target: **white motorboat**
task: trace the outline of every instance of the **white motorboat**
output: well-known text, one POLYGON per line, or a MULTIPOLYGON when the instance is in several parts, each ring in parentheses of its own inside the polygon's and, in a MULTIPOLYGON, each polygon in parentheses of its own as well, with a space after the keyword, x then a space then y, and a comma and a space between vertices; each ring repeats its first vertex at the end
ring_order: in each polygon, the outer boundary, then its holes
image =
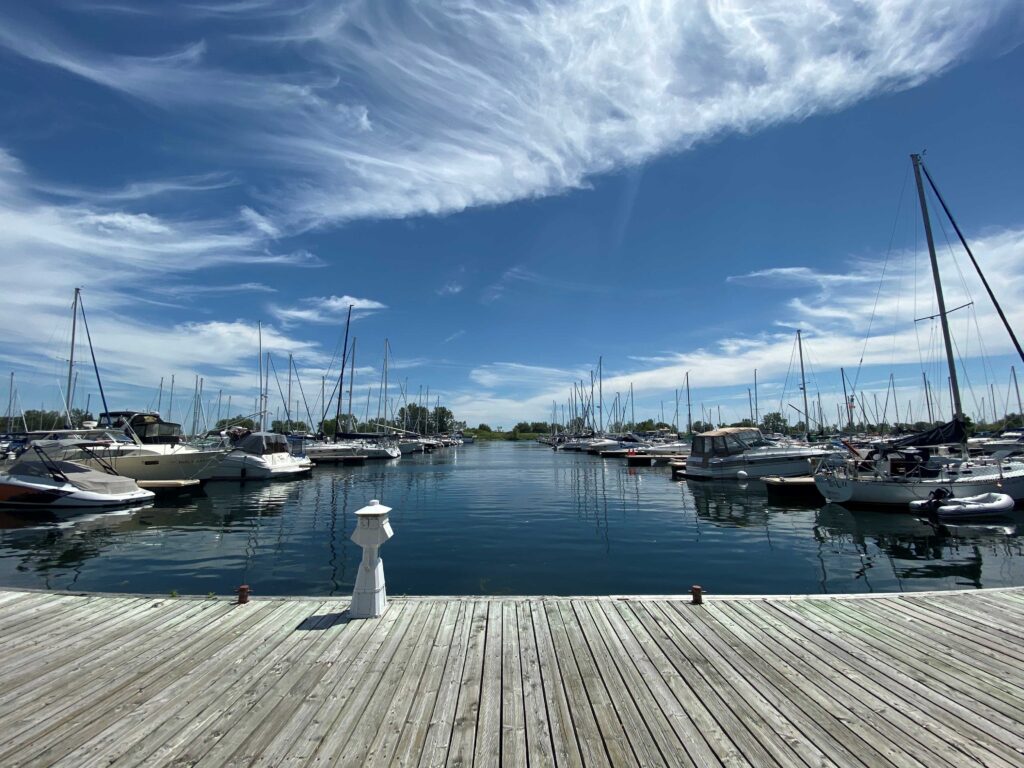
POLYGON ((306 456, 314 462, 336 462, 352 456, 362 456, 359 445, 353 442, 338 441, 336 442, 325 442, 305 443, 303 449, 306 456))
POLYGON ((29 433, 29 440, 46 439, 79 438, 95 441, 96 445, 81 462, 103 471, 97 459, 103 459, 117 474, 139 481, 189 480, 199 478, 222 459, 227 452, 225 448, 198 448, 185 443, 180 425, 163 421, 156 413, 114 412, 108 416, 112 426, 92 429, 63 430, 29 433))
POLYGON ((238 437, 234 442, 231 450, 214 466, 207 471, 201 478, 207 480, 234 480, 238 481, 284 479, 294 478, 311 472, 314 463, 307 457, 292 455, 287 437, 278 433, 251 432, 238 437))
POLYGON ((950 497, 944 489, 937 489, 929 499, 910 502, 909 506, 912 511, 924 514, 933 514, 940 519, 959 519, 989 517, 1003 515, 1013 510, 1015 505, 1014 499, 1010 495, 1003 493, 986 493, 975 496, 954 498, 950 497))
POLYGON ((766 439, 759 429, 751 427, 727 427, 695 435, 692 440, 690 453, 686 460, 684 473, 686 477, 702 479, 758 479, 765 476, 791 477, 811 474, 812 463, 830 455, 831 451, 807 446, 795 445, 782 445, 766 439))
POLYGON ((90 508, 128 506, 148 502, 154 498, 153 492, 139 488, 134 480, 111 473, 98 471, 71 459, 87 457, 89 449, 97 444, 84 440, 37 440, 0 475, 0 506, 90 508))

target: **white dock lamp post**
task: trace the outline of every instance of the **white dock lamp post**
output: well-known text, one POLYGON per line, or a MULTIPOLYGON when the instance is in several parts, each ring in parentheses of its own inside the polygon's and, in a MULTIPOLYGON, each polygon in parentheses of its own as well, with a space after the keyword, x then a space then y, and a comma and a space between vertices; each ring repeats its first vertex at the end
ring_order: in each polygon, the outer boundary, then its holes
POLYGON ((368 618, 381 616, 387 608, 387 603, 383 564, 378 552, 380 547, 394 535, 388 519, 391 508, 380 504, 379 500, 371 500, 368 506, 356 511, 357 525, 351 539, 363 549, 362 559, 359 566, 349 612, 350 618, 368 618))

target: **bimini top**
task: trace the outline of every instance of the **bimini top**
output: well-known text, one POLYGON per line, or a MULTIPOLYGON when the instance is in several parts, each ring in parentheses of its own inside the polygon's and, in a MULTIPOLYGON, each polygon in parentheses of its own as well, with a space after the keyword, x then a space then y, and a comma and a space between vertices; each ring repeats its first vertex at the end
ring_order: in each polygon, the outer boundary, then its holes
POLYGON ((260 455, 276 453, 290 453, 290 446, 286 436, 278 433, 260 432, 252 432, 241 437, 234 443, 234 448, 255 455, 260 455))

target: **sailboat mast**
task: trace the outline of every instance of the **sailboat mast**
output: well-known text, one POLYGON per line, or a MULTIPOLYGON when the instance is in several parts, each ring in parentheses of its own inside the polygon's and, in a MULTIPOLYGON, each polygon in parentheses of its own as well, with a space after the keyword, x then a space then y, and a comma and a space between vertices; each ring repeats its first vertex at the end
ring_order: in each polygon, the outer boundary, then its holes
POLYGON ((263 431, 263 417, 262 412, 263 390, 263 368, 262 345, 262 335, 261 322, 258 322, 258 398, 257 402, 258 422, 257 421, 258 431, 263 431))
POLYGON ((941 326, 947 358, 953 403, 953 420, 963 420, 963 414, 960 397, 955 361, 938 266, 933 236, 928 212, 925 191, 921 174, 922 157, 917 154, 911 154, 913 165, 933 276, 941 326))
POLYGON ((342 402, 344 391, 343 386, 343 382, 345 371, 346 360, 348 353, 348 340, 352 311, 354 305, 350 304, 348 309, 343 347, 343 354, 339 373, 338 398, 335 419, 335 435, 340 431, 340 418, 342 407, 342 402))
POLYGON ((803 395, 805 430, 805 438, 809 438, 810 428, 810 416, 808 408, 808 403, 805 378, 803 353, 802 350, 802 332, 798 328, 797 335, 801 374, 801 388, 803 395))
MULTIPOLYGON (((1016 390, 1016 396, 1018 404, 1018 417, 1022 419, 1022 423, 1024 423, 1024 410, 1021 405, 1021 397, 1014 365, 1011 368, 1011 372, 1013 377, 1015 390, 1016 390)), ((12 378, 13 380, 13 373, 12 378)))
POLYGON ((687 370, 685 378, 686 389, 687 411, 688 420, 687 421, 688 427, 687 432, 692 435, 692 408, 690 392, 689 377, 689 373, 687 370))
POLYGON ((292 388, 292 378, 293 356, 290 352, 288 361, 289 365, 288 374, 287 400, 285 413, 286 417, 286 433, 291 433, 291 420, 290 416, 292 388))
POLYGON ((759 423, 758 390, 757 383, 757 370, 755 367, 754 372, 754 385, 753 389, 754 403, 754 427, 759 423))
MULTIPOLYGON (((355 359, 356 343, 357 339, 353 336, 350 364, 350 375, 349 396, 348 407, 350 419, 354 422, 355 420, 352 402, 353 396, 354 374, 355 359)), ((352 431, 355 431, 355 425, 353 422, 352 427, 352 431)))
POLYGON ((72 321, 70 353, 68 367, 67 387, 65 391, 67 393, 66 408, 68 423, 68 428, 72 428, 70 408, 71 394, 73 384, 72 379, 72 374, 74 362, 75 343, 76 339, 77 311, 80 292, 80 288, 75 287, 74 293, 72 311, 72 321))

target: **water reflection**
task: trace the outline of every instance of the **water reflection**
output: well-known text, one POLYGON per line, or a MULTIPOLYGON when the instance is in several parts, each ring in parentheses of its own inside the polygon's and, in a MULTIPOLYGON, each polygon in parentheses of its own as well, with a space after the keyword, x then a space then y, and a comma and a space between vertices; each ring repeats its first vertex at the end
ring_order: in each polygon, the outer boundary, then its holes
POLYGON ((1020 515, 986 526, 939 526, 902 514, 850 511, 835 505, 811 506, 770 501, 761 483, 671 481, 665 468, 627 468, 622 462, 522 445, 496 444, 464 447, 385 464, 321 468, 308 480, 262 484, 209 483, 204 493, 135 510, 41 520, 19 513, 0 512, 0 584, 65 589, 226 594, 242 583, 252 584, 255 594, 347 594, 352 588, 361 552, 350 540, 356 510, 375 498, 391 507, 396 536, 384 551, 390 590, 414 594, 584 594, 676 592, 687 587, 692 573, 719 592, 836 592, 993 586, 1024 583, 1024 560, 1018 530, 1020 515))

